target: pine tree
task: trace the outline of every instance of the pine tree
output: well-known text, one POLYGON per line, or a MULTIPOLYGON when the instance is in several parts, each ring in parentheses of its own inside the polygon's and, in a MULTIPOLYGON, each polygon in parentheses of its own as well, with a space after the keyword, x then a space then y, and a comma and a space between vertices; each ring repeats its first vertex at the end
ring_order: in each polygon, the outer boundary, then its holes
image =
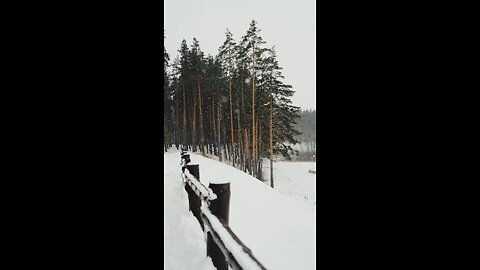
MULTIPOLYGON (((290 98, 293 94, 292 86, 283 83, 284 78, 277 61, 275 50, 264 48, 265 43, 259 34, 260 30, 253 20, 247 32, 236 45, 232 33, 227 29, 225 42, 219 48, 218 55, 205 57, 196 38, 189 49, 184 39, 181 44, 178 57, 173 60, 171 75, 164 74, 167 82, 164 86, 166 102, 172 101, 165 109, 170 117, 174 125, 165 125, 165 135, 174 135, 166 139, 165 142, 172 141, 177 145, 187 146, 194 151, 199 147, 201 151, 216 155, 222 160, 228 161, 261 180, 263 159, 269 157, 273 172, 273 161, 279 154, 289 159, 292 152, 290 144, 298 142, 294 139, 300 134, 294 128, 298 107, 292 106, 290 98)), ((271 171, 271 184, 273 188, 273 175, 271 171)), ((167 59, 164 63, 168 63, 168 54, 167 59)))
POLYGON ((185 148, 189 142, 188 138, 189 133, 188 129, 189 125, 187 123, 189 116, 187 112, 189 100, 187 98, 188 92, 187 94, 188 88, 188 82, 190 75, 189 71, 188 54, 188 48, 186 42, 186 40, 182 40, 181 46, 179 52, 180 54, 178 75, 179 91, 181 91, 181 96, 182 120, 183 132, 182 143, 185 148))
POLYGON ((256 23, 253 19, 245 36, 243 36, 240 45, 240 49, 242 52, 238 55, 241 57, 240 61, 248 72, 248 76, 247 80, 251 85, 251 128, 250 126, 251 134, 251 148, 249 149, 250 153, 250 172, 253 176, 257 174, 257 169, 258 142, 257 138, 258 134, 256 122, 256 113, 255 106, 257 102, 255 97, 256 91, 256 87, 255 83, 257 79, 258 63, 261 59, 263 50, 261 46, 265 43, 259 34, 260 30, 256 25, 256 23))
MULTIPOLYGON (((236 45, 232 37, 232 33, 227 29, 226 34, 226 39, 222 46, 219 48, 219 52, 218 57, 222 65, 222 68, 226 71, 225 76, 228 83, 229 107, 229 115, 231 135, 231 139, 230 152, 234 152, 235 144, 235 138, 234 117, 233 113, 232 92, 232 82, 235 70, 235 61, 236 49, 236 45)), ((233 162, 233 166, 235 166, 235 155, 231 159, 233 162)))
MULTIPOLYGON (((164 126, 164 152, 171 146, 173 140, 172 137, 173 130, 170 128, 170 124, 172 121, 172 94, 170 84, 169 76, 167 71, 169 64, 169 54, 167 53, 164 44, 164 66, 163 68, 164 72, 163 77, 164 83, 163 88, 164 86, 164 120, 163 118, 164 126)), ((165 30, 164 32, 164 41, 165 39, 165 30)))
POLYGON ((278 64, 276 52, 274 46, 269 51, 265 61, 268 72, 265 76, 266 81, 268 81, 269 95, 269 99, 268 103, 269 107, 269 116, 270 120, 269 129, 269 140, 270 172, 270 176, 271 186, 274 187, 273 172, 273 160, 275 155, 282 154, 285 158, 290 159, 293 151, 289 145, 297 143, 294 137, 299 134, 293 127, 295 120, 298 116, 299 108, 291 105, 290 98, 293 94, 292 86, 284 84, 282 81, 284 77, 281 72, 282 68, 278 64))

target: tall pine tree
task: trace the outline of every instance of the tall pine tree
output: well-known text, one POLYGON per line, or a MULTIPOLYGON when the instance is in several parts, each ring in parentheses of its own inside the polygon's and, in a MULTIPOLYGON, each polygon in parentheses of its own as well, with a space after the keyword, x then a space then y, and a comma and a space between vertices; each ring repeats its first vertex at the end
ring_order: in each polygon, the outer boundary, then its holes
MULTIPOLYGON (((200 48, 200 43, 194 38, 190 49, 184 39, 178 51, 179 55, 173 61, 171 74, 164 73, 165 82, 164 87, 165 116, 164 123, 165 147, 174 142, 177 146, 181 145, 195 151, 199 147, 202 152, 213 154, 262 180, 262 165, 265 158, 269 158, 271 165, 271 185, 274 186, 273 175, 273 162, 276 156, 282 155, 289 160, 292 150, 289 145, 296 143, 295 137, 299 134, 294 128, 295 120, 298 114, 298 107, 292 105, 290 99, 293 94, 292 86, 285 84, 274 48, 268 49, 264 47, 265 42, 259 34, 260 30, 255 21, 252 21, 247 32, 238 43, 234 42, 232 33, 227 29, 225 42, 219 47, 217 56, 205 56, 200 48)), ((169 57, 164 50, 164 69, 168 66, 169 57)))

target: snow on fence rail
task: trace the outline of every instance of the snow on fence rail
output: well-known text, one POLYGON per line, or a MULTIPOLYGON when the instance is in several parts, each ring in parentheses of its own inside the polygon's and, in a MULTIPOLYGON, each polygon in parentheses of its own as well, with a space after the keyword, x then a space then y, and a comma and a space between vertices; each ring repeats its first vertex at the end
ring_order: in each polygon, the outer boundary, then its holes
POLYGON ((190 185, 190 186, 197 196, 201 197, 201 199, 205 201, 209 204, 210 204, 210 200, 213 200, 217 198, 216 194, 209 188, 204 186, 204 185, 191 174, 188 169, 182 174, 182 178, 185 184, 186 183, 190 185))
POLYGON ((228 270, 228 265, 235 270, 267 270, 253 255, 251 251, 233 232, 228 225, 229 215, 230 183, 215 184, 210 183, 209 187, 204 186, 200 181, 199 168, 198 164, 187 165, 190 161, 190 155, 186 152, 181 151, 182 176, 188 196, 190 209, 199 222, 203 230, 207 235, 207 256, 210 256, 215 267, 219 270, 228 270), (202 206, 202 201, 207 204, 202 206))

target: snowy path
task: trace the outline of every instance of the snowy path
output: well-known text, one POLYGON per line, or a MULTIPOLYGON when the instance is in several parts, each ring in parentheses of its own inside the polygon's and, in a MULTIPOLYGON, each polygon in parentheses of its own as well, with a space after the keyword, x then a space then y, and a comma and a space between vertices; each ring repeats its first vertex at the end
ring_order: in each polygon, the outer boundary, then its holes
MULTIPOLYGON (((231 181, 230 227, 237 235, 252 251, 256 258, 270 270, 286 270, 299 269, 306 270, 315 269, 315 213, 302 207, 298 202, 237 169, 230 166, 195 154, 191 154, 192 164, 199 164, 200 170, 200 180, 207 185, 209 180, 222 180, 226 178, 231 181)), ((190 221, 195 221, 190 214, 188 223, 185 219, 185 214, 180 215, 185 224, 181 231, 195 225, 200 234, 195 233, 195 245, 201 245, 197 241, 202 236, 199 225, 190 221)), ((174 196, 182 196, 183 200, 178 211, 184 211, 188 208, 187 197, 181 186, 174 189, 166 186, 166 193, 183 191, 183 195, 174 196)), ((169 161, 165 168, 166 172, 179 162, 179 153, 165 153, 165 159, 169 161), (174 161, 170 164, 170 159, 174 161)), ((180 186, 179 170, 178 166, 173 172, 180 186)), ((169 218, 178 218, 176 213, 169 218)), ((165 196, 170 197, 171 193, 165 196)), ((197 267, 192 269, 202 269, 197 267)), ((202 251, 201 255, 206 254, 202 251)))
POLYGON ((164 248, 165 262, 164 269, 171 270, 190 270, 194 269, 203 270, 215 270, 210 258, 206 256, 206 246, 203 233, 198 222, 188 209, 188 199, 180 177, 181 170, 179 165, 180 155, 177 153, 174 154, 168 153, 164 155, 164 244, 164 248))

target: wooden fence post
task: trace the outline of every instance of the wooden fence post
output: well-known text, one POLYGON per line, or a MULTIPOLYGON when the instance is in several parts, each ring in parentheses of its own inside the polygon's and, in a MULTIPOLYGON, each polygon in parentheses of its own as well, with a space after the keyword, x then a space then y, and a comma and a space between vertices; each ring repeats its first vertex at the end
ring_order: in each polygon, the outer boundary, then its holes
MULTIPOLYGON (((215 215, 220 221, 226 225, 230 224, 229 223, 229 216, 230 194, 230 183, 226 183, 216 184, 210 183, 209 188, 217 195, 217 199, 210 201, 210 205, 209 208, 213 215, 215 215)), ((214 265, 218 270, 228 270, 228 262, 224 255, 220 249, 213 240, 210 231, 207 236, 207 256, 211 257, 214 265)))
POLYGON ((215 215, 218 219, 222 219, 227 226, 229 223, 229 214, 230 196, 231 192, 230 191, 230 182, 218 184, 210 183, 209 187, 217 196, 216 200, 211 201, 209 208, 213 215, 215 215))
MULTIPOLYGON (((185 190, 187 191, 189 204, 189 210, 193 212, 191 213, 196 217, 202 228, 202 230, 204 229, 204 225, 200 215, 201 201, 200 197, 194 192, 188 183, 186 183, 185 186, 185 190)), ((200 181, 199 166, 198 164, 192 164, 190 165, 186 165, 186 167, 190 173, 191 174, 200 181)))
MULTIPOLYGON (((191 155, 186 152, 182 152, 181 155, 181 159, 184 159, 185 161, 184 165, 186 165, 191 162, 190 156, 191 155)), ((182 167, 182 172, 184 172, 185 168, 186 167, 182 167)))

